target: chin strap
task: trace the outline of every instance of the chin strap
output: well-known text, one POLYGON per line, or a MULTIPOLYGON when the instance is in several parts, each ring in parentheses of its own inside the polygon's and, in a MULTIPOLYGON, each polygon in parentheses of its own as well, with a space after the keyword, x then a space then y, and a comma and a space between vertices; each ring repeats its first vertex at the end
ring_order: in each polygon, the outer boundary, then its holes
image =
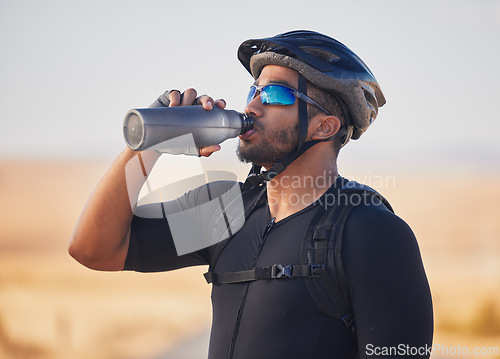
POLYGON ((294 161, 301 155, 316 144, 324 140, 315 140, 306 142, 302 145, 299 152, 292 152, 286 156, 282 159, 277 160, 273 165, 268 171, 261 172, 262 166, 258 165, 253 165, 247 178, 244 184, 243 189, 249 189, 249 188, 263 184, 263 183, 272 180, 276 176, 282 172, 294 161))

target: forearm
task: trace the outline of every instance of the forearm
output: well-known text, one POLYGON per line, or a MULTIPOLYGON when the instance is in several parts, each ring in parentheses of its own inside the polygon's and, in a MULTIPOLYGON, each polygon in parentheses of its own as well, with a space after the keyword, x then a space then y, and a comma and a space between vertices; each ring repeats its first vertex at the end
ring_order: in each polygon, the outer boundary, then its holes
POLYGON ((90 268, 100 270, 122 270, 126 259, 128 249, 130 225, 138 195, 146 179, 146 175, 151 169, 160 155, 152 151, 146 151, 139 154, 126 148, 114 162, 94 190, 87 202, 77 223, 69 245, 69 254, 82 264, 90 268))

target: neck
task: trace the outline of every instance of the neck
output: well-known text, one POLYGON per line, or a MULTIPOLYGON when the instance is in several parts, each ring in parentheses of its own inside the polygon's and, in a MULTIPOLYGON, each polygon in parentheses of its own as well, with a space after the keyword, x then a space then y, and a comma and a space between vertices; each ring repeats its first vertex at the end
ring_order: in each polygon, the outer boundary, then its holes
POLYGON ((307 207, 321 197, 334 183, 338 175, 336 160, 332 156, 328 143, 316 145, 301 156, 291 164, 280 174, 268 183, 267 188, 267 192, 271 216, 278 221, 307 207))

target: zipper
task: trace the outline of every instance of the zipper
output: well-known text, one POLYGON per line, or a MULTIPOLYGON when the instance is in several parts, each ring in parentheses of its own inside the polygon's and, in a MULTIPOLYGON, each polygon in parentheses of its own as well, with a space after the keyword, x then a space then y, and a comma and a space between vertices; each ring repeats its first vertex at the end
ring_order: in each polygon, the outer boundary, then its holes
MULTIPOLYGON (((263 244, 268 233, 271 229, 275 223, 276 217, 273 217, 268 224, 267 223, 265 234, 264 232, 263 239, 262 244, 263 244)), ((260 251, 259 254, 260 256, 260 251)))
MULTIPOLYGON (((232 359, 234 352, 234 348, 239 328, 243 309, 246 299, 250 283, 246 283, 240 304, 235 327, 231 341, 228 355, 228 359, 232 359)), ((266 240, 268 234, 272 228, 275 223, 276 217, 273 217, 270 221, 266 226, 258 252, 254 259, 253 267, 254 267, 260 255, 266 240)))

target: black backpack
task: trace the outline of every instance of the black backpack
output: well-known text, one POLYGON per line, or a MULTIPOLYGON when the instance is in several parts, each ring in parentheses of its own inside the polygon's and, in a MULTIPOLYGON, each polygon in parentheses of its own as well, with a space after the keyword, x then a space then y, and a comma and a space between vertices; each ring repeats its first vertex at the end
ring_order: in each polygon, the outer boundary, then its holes
MULTIPOLYGON (((354 317, 350 300, 347 278, 343 267, 341 254, 343 237, 348 217, 352 210, 363 203, 383 204, 393 213, 392 207, 379 193, 367 186, 339 177, 340 185, 328 192, 335 196, 335 202, 327 206, 325 202, 311 222, 306 238, 302 243, 300 264, 276 264, 270 267, 259 267, 249 270, 236 272, 216 273, 213 269, 222 251, 231 238, 218 243, 215 248, 213 260, 208 272, 204 274, 206 281, 215 285, 236 283, 267 279, 304 278, 307 287, 313 300, 320 311, 325 314, 343 321, 349 330, 355 334, 354 317)), ((245 214, 247 218, 263 198, 266 191, 265 186, 257 186, 242 192, 245 214)))

